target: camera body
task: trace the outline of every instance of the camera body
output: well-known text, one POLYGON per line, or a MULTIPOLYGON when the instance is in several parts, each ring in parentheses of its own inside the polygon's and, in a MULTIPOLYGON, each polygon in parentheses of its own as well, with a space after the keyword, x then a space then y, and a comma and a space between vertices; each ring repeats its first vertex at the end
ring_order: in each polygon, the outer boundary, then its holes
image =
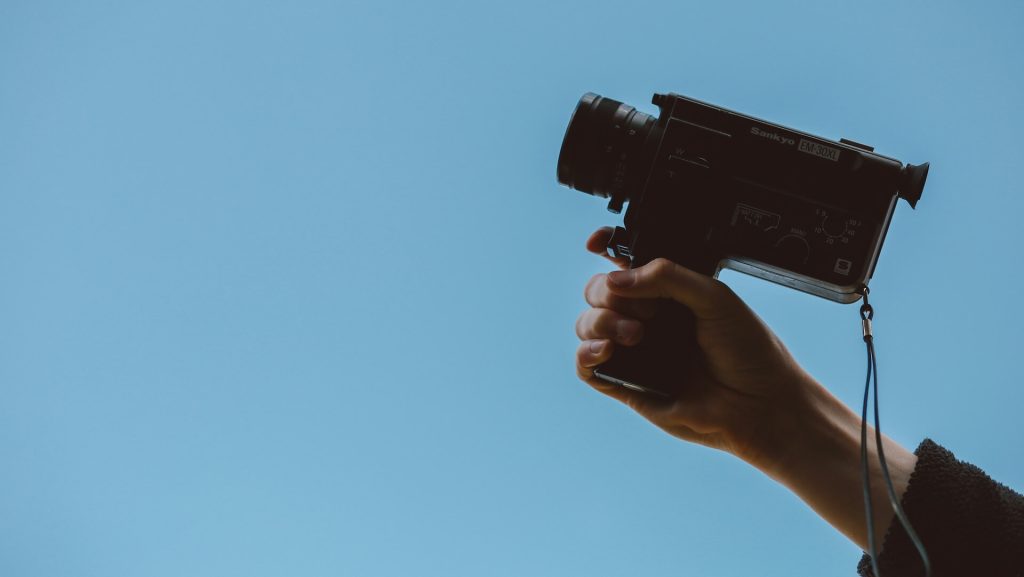
MULTIPOLYGON (((848 140, 832 141, 676 94, 656 94, 652 102, 661 109, 657 119, 614 100, 588 93, 580 100, 566 133, 557 165, 559 183, 609 200, 608 210, 617 213, 628 203, 623 227, 617 227, 608 246, 609 254, 629 258, 634 268, 661 256, 708 276, 715 277, 726 267, 840 303, 855 303, 873 274, 898 198, 905 198, 913 208, 920 198, 929 164, 915 166, 875 153, 871 147, 848 140)), ((618 351, 634 360, 614 360, 596 372, 601 378, 638 389, 669 394, 665 387, 646 384, 667 379, 652 362, 647 345, 618 351)), ((667 313, 665 331, 678 333, 678 322, 693 322, 686 310, 667 313)), ((680 346, 697 351, 692 343, 662 343, 660 355, 679 355, 680 346)))

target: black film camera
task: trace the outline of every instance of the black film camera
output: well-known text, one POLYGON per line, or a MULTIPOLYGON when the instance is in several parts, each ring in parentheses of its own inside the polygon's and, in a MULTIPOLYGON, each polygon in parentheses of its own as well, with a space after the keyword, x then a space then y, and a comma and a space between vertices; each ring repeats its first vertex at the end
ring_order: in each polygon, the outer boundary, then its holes
MULTIPOLYGON (((655 94, 652 102, 660 108, 658 119, 615 100, 588 93, 581 98, 567 129, 558 160, 557 181, 579 191, 610 199, 608 210, 617 214, 628 201, 623 227, 617 227, 607 249, 612 255, 628 257, 635 268, 661 256, 708 276, 716 276, 722 268, 729 268, 841 303, 855 303, 871 278, 898 198, 905 198, 913 208, 921 196, 929 163, 915 166, 874 153, 872 147, 844 139, 835 142, 675 94, 655 94)), ((665 302, 656 319, 647 323, 644 340, 635 347, 618 347, 612 359, 594 372, 604 380, 642 391, 672 395, 691 363, 700 361, 694 337, 692 312, 680 305, 665 302)))

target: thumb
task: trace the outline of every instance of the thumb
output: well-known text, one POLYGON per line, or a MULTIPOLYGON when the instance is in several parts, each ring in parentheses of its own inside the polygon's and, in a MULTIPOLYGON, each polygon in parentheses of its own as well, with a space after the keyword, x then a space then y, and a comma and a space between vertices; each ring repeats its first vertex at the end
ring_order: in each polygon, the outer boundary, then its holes
POLYGON ((678 302, 689 308, 699 318, 709 318, 721 316, 722 308, 730 303, 731 290, 719 281, 686 268, 663 258, 657 258, 639 268, 612 272, 607 275, 607 287, 609 291, 619 296, 630 298, 667 298, 678 302))

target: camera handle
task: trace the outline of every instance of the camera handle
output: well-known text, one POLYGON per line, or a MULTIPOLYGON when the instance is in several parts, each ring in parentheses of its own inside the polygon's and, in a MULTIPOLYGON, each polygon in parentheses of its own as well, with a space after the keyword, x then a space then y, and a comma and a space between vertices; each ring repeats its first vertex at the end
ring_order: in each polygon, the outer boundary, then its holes
MULTIPOLYGON (((674 398, 686 385, 690 373, 703 362, 703 356, 696 342, 696 319, 691 310, 680 303, 666 299, 660 299, 655 317, 644 323, 644 337, 638 345, 616 348, 611 359, 595 369, 595 376, 608 382, 664 398, 674 398)), ((655 259, 654 255, 642 253, 643 244, 637 243, 626 230, 618 227, 607 245, 610 255, 631 258, 631 268, 637 268, 655 259), (633 254, 630 247, 641 250, 633 254)), ((691 270, 714 278, 718 269, 718 261, 709 259, 706 255, 694 252, 670 255, 669 259, 691 270)))
POLYGON ((635 390, 665 398, 672 398, 684 387, 687 380, 686 375, 704 361, 696 340, 695 318, 691 310, 679 303, 663 300, 658 305, 658 311, 652 319, 644 323, 644 338, 635 346, 616 348, 611 359, 595 369, 595 376, 603 380, 635 390))

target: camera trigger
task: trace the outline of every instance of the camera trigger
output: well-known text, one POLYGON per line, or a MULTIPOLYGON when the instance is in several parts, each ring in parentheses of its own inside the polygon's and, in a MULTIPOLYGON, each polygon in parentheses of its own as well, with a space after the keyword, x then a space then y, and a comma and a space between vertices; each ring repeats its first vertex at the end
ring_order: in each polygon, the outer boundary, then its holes
POLYGON ((614 258, 627 258, 632 260, 632 254, 631 247, 632 243, 631 235, 622 227, 616 227, 607 243, 606 248, 608 255, 614 258))

